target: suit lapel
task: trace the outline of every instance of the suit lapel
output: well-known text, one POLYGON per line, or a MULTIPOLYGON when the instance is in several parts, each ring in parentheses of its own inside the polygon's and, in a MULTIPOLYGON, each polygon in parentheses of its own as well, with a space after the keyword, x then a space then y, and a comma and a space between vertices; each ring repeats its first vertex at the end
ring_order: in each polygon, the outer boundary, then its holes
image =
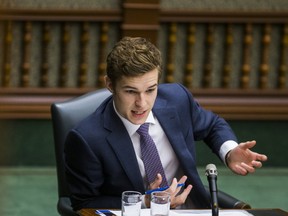
POLYGON ((208 203, 206 195, 205 197, 206 192, 204 188, 201 180, 198 173, 195 159, 192 152, 189 151, 186 145, 193 145, 193 143, 186 143, 185 139, 182 133, 181 126, 181 121, 175 108, 166 106, 166 100, 158 100, 154 107, 153 111, 161 125, 165 133, 169 140, 171 145, 174 150, 183 169, 188 178, 187 184, 192 184, 194 187, 190 195, 194 203, 198 203, 199 206, 206 206, 207 202, 208 203), (192 196, 192 193, 194 193, 197 195, 192 196))
POLYGON ((194 171, 197 170, 195 164, 196 164, 195 160, 193 156, 189 151, 186 145, 187 145, 181 130, 180 131, 181 126, 181 122, 175 108, 171 107, 166 107, 165 99, 155 104, 153 111, 161 125, 166 135, 169 140, 171 145, 177 156, 179 161, 182 165, 185 170, 189 170, 193 169, 194 171))
POLYGON ((110 135, 107 138, 108 143, 110 144, 114 151, 121 164, 132 184, 135 188, 135 190, 140 191, 144 191, 143 180, 139 168, 132 142, 128 133, 120 118, 117 115, 114 110, 112 103, 107 106, 107 112, 105 112, 105 123, 104 127, 111 131, 110 135))

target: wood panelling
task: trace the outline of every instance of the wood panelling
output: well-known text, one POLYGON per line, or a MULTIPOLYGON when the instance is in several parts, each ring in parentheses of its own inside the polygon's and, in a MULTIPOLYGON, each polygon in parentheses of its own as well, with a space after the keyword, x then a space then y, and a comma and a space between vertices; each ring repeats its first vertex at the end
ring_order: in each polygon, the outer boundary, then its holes
MULTIPOLYGON (((262 90, 232 90, 228 91, 223 89, 191 89, 192 92, 197 101, 205 108, 215 112, 226 119, 233 120, 288 120, 288 91, 262 90)), ((19 88, 15 89, 0 89, 0 119, 31 119, 29 118, 43 119, 50 118, 50 106, 52 103, 67 100, 96 89, 89 88, 60 88, 48 88, 44 89, 26 88, 25 89, 19 88)))
POLYGON ((0 23, 2 31, 0 71, 1 75, 0 100, 0 119, 38 118, 50 118, 50 107, 51 103, 72 98, 96 89, 103 88, 106 64, 106 55, 117 40, 124 36, 144 36, 159 46, 163 55, 164 65, 163 82, 180 82, 190 89, 201 105, 208 109, 212 110, 227 119, 288 120, 288 68, 287 64, 288 52, 288 12, 250 11, 241 12, 237 11, 203 11, 187 9, 183 10, 162 10, 158 0, 143 1, 139 0, 125 0, 122 5, 122 10, 62 10, 0 9, 0 23), (35 49, 34 44, 40 47, 35 49))
POLYGON ((159 27, 160 23, 159 22, 160 0, 151 0, 148 2, 144 0, 140 1, 130 0, 125 0, 123 4, 123 12, 122 35, 125 36, 138 36, 148 38, 152 42, 156 44, 158 35, 159 27))

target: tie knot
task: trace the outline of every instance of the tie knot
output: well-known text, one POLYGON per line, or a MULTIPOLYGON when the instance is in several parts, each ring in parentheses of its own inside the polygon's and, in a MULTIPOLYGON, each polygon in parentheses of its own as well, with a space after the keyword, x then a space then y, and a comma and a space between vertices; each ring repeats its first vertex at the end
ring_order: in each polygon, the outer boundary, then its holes
POLYGON ((148 134, 149 124, 150 123, 145 123, 143 124, 138 128, 137 133, 140 135, 144 136, 148 134))

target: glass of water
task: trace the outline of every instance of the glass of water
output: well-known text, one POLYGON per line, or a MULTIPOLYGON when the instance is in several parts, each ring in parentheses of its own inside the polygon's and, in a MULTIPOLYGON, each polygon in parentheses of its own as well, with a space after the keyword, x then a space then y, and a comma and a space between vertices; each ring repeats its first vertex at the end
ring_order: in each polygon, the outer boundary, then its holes
POLYGON ((134 191, 124 191, 122 194, 122 214, 120 215, 125 216, 140 216, 141 210, 142 195, 140 192, 134 191))
POLYGON ((170 194, 167 192, 162 191, 160 192, 153 192, 151 195, 151 200, 150 204, 151 212, 151 216, 169 216, 170 206, 170 194))

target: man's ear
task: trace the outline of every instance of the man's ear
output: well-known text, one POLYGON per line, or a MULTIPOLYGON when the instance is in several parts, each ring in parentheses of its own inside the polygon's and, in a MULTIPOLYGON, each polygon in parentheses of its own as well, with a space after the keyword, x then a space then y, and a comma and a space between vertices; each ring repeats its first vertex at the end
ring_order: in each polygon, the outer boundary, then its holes
POLYGON ((108 90, 112 93, 113 93, 113 86, 110 78, 109 78, 106 74, 104 78, 105 82, 105 85, 108 90))

